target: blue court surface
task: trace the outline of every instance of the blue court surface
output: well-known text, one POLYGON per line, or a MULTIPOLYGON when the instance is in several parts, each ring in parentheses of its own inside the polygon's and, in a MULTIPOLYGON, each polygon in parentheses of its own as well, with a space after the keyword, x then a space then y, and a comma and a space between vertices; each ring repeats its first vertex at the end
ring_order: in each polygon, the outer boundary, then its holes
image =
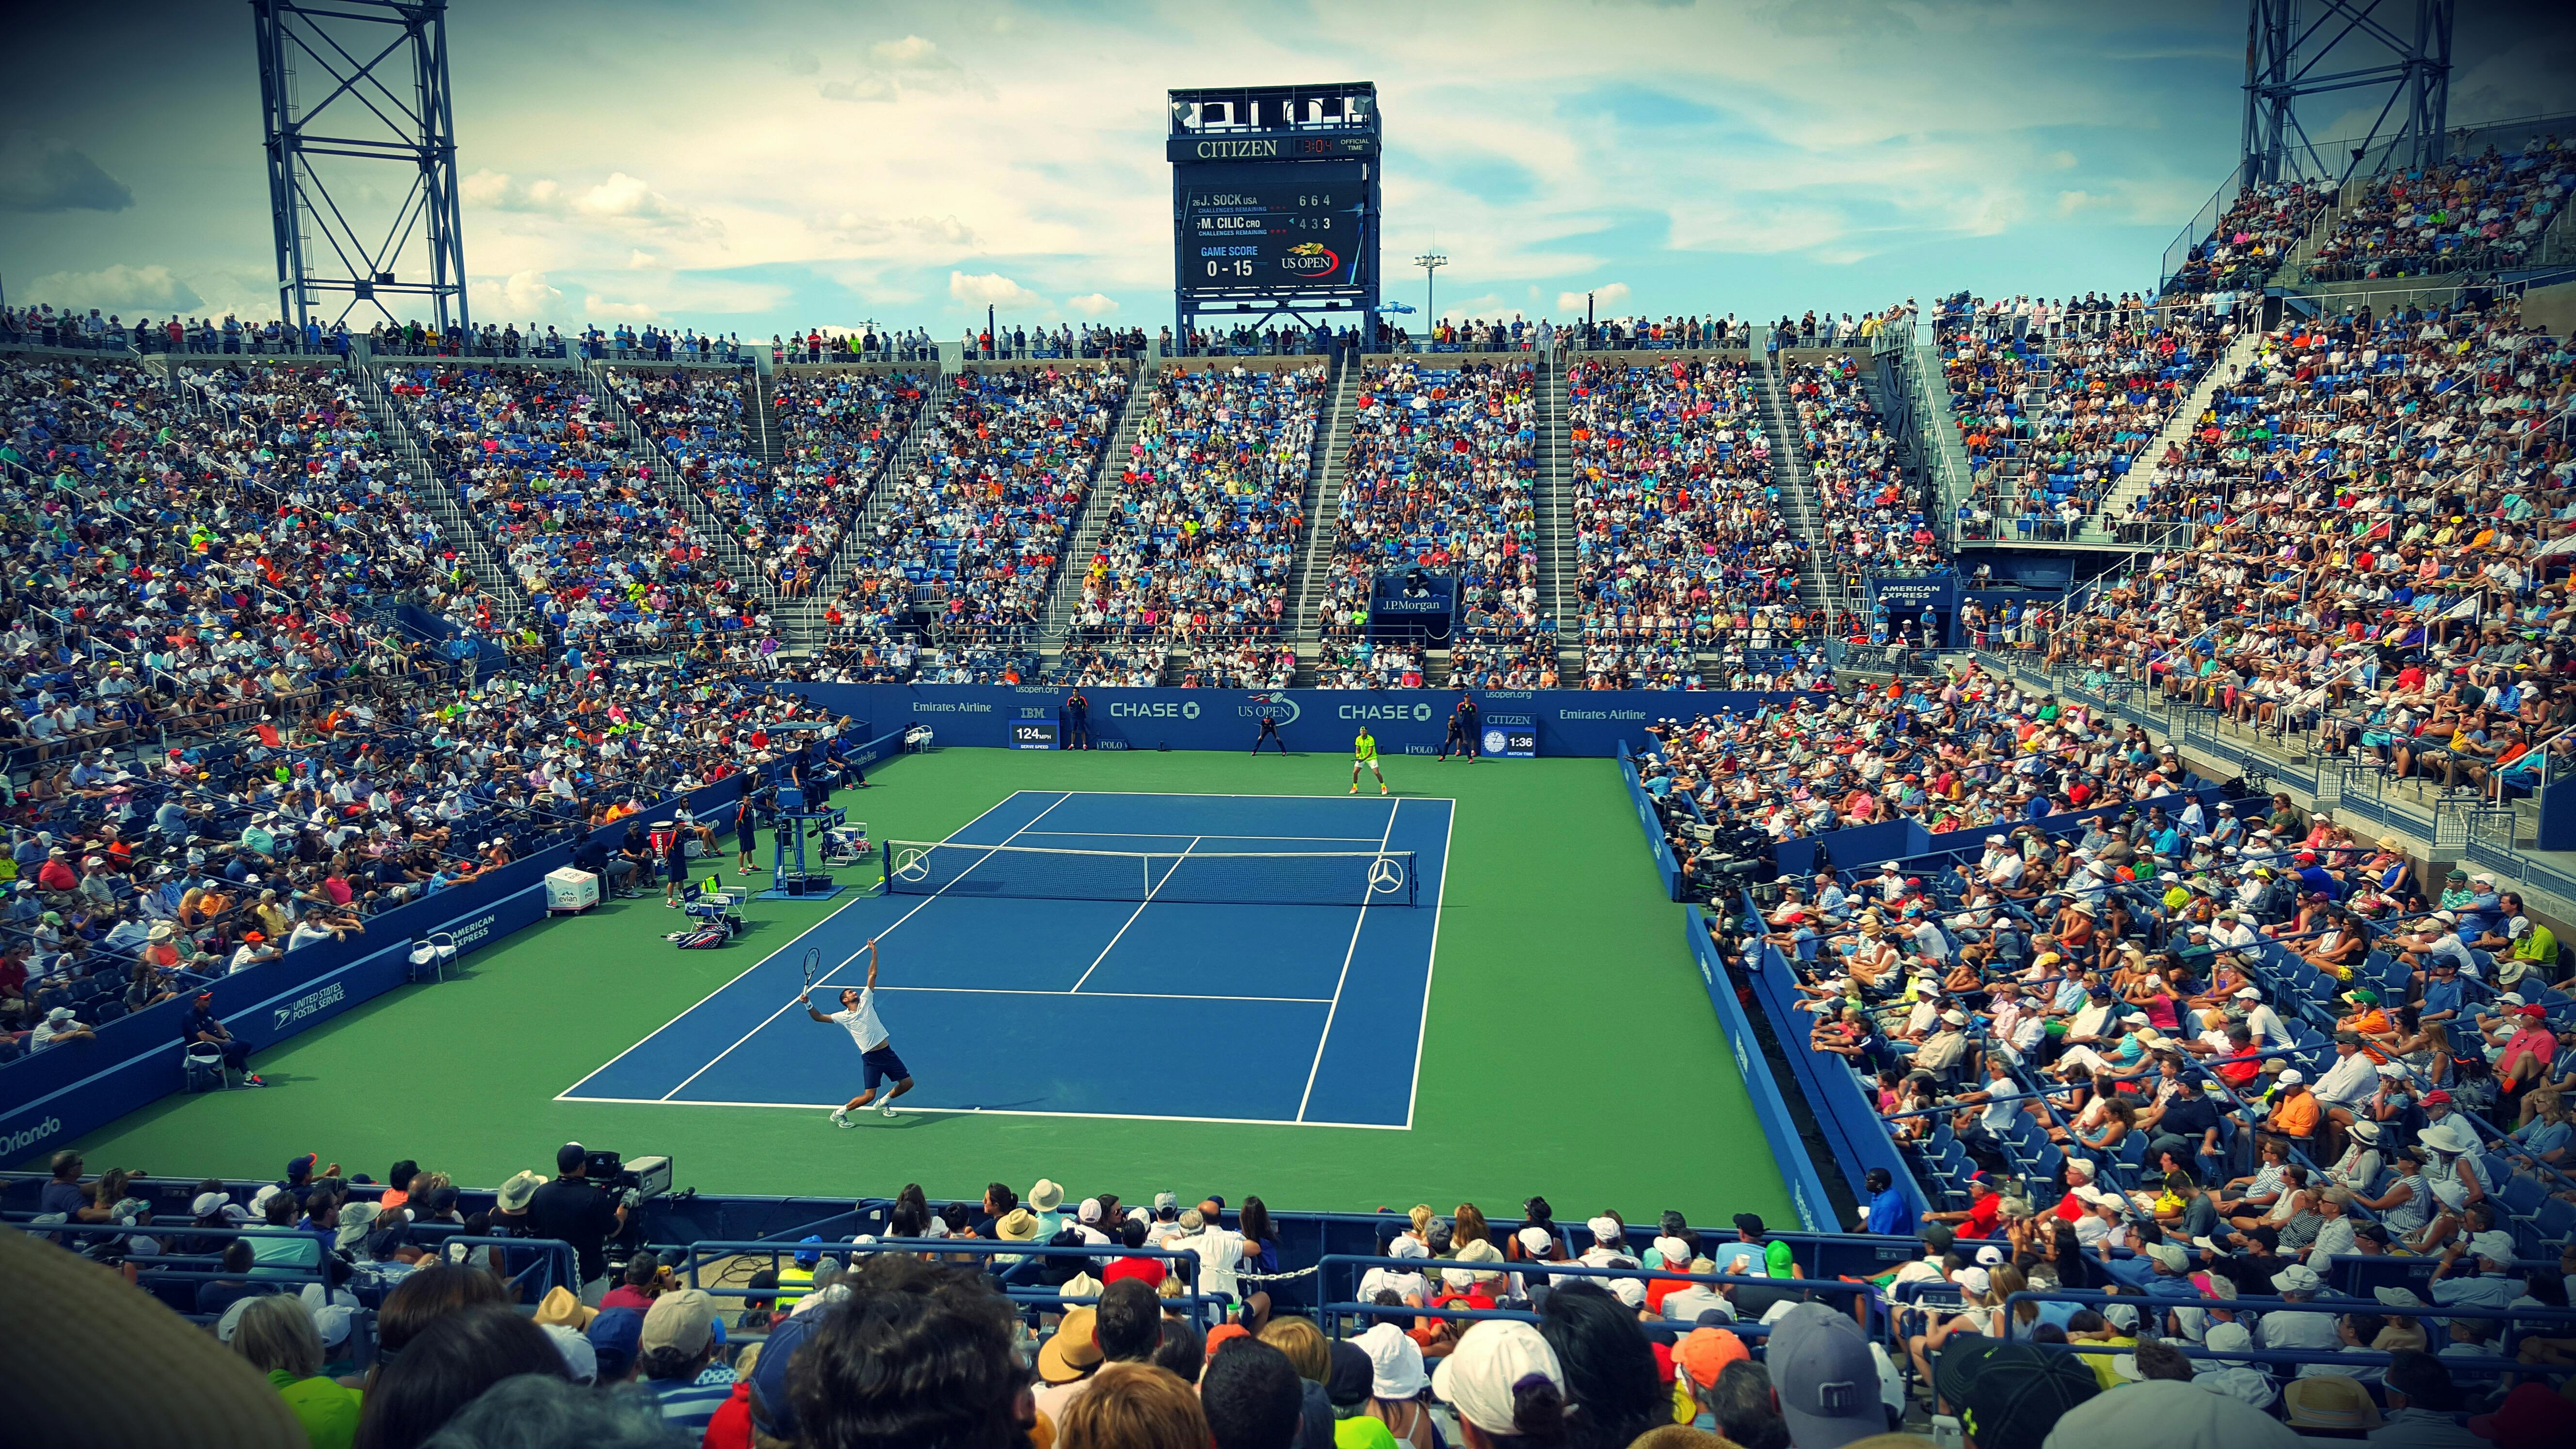
POLYGON ((907 1110, 1405 1129, 1410 1123, 1454 802, 1449 799, 1017 791, 949 838, 953 844, 1092 851, 1230 853, 1415 851, 1416 904, 1295 905, 1027 898, 972 894, 973 873, 932 895, 870 894, 840 909, 563 1093, 557 1100, 830 1110, 860 1092, 857 1046, 840 1026, 812 1022, 797 1001, 807 947, 822 949, 815 1001, 837 1011, 837 989, 864 980, 866 940, 880 940, 879 1013, 917 1085, 901 1102, 907 1110))

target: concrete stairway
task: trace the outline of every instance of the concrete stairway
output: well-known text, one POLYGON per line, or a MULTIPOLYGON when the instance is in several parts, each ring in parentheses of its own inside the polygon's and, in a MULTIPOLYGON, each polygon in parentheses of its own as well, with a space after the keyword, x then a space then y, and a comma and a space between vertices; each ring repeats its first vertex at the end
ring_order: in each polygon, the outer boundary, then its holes
POLYGON ((462 500, 436 466, 374 367, 349 369, 375 427, 410 477, 414 497, 426 505, 437 521, 441 543, 456 551, 495 602, 495 619, 516 621, 532 612, 529 596, 502 560, 492 540, 474 520, 462 500))
POLYGON ((1539 467, 1534 498, 1541 615, 1555 622, 1560 642, 1558 664, 1560 680, 1579 677, 1581 669, 1580 631, 1581 601, 1573 507, 1575 493, 1570 436, 1570 391, 1566 367, 1554 354, 1541 353, 1538 365, 1539 393, 1539 467))
POLYGON ((611 364, 590 359, 583 364, 597 394, 607 400, 608 414, 621 424, 629 444, 648 464, 657 489, 666 499, 679 502, 692 526, 692 532, 714 557, 719 569, 741 589, 744 598, 766 605, 772 601, 773 592, 751 555, 740 545, 729 522, 722 519, 685 483, 672 459, 634 413, 618 383, 618 370, 611 364))
POLYGON ((1098 468, 1098 474, 1071 529, 1041 625, 1040 652, 1044 665, 1051 671, 1061 656, 1067 631, 1080 604, 1089 564, 1111 520, 1117 517, 1126 490, 1122 475, 1130 465, 1140 424, 1151 408, 1144 395, 1153 388, 1152 374, 1133 374, 1117 425, 1098 468))
POLYGON ((777 421, 771 374, 764 368, 753 371, 755 415, 749 434, 757 458, 766 466, 773 466, 782 461, 785 455, 784 437, 777 421))
POLYGON ((1319 420, 1318 437, 1301 512, 1307 523, 1306 545, 1293 572, 1288 593, 1290 604, 1289 637, 1298 659, 1296 684, 1311 685, 1320 656, 1319 610, 1322 603, 1322 590, 1334 558, 1340 499, 1346 475, 1347 456, 1354 434, 1362 368, 1352 359, 1336 358, 1327 415, 1319 420))
POLYGON ((955 379, 943 372, 934 379, 893 460, 869 492, 856 519, 833 554, 811 595, 779 605, 772 616, 782 644, 789 652, 817 653, 828 639, 827 610, 843 591, 863 559, 874 551, 876 525, 890 513, 899 490, 920 469, 922 457, 936 434, 940 415, 955 393, 955 379))
POLYGON ((1849 609, 1836 574, 1825 567, 1825 551, 1815 481, 1806 459, 1796 416, 1786 396, 1783 378, 1767 364, 1748 370, 1755 384, 1772 458, 1772 473, 1781 495, 1783 521, 1795 536, 1807 544, 1799 570, 1801 598, 1823 603, 1827 610, 1826 635, 1835 636, 1841 615, 1849 609))
POLYGON ((2179 443, 2197 427, 2220 387, 2239 378, 2255 357, 2265 334, 2256 326, 2242 332, 2200 380, 2165 425, 2136 455, 2130 471, 2106 496, 2102 507, 2085 531, 2089 534, 2127 517, 2133 502, 2147 494, 2151 486, 2163 477, 2160 461, 2169 447, 2179 443))

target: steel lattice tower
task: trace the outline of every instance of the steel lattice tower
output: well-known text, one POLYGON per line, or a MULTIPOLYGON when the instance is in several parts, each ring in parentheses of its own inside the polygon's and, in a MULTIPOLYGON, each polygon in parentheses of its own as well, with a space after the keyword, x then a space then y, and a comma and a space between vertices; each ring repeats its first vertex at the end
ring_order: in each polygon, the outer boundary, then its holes
POLYGON ((364 302, 390 322, 402 322, 387 299, 424 298, 439 329, 469 326, 459 219, 456 156, 445 31, 446 0, 251 0, 257 37, 264 129, 282 315, 297 324, 339 322, 364 302))

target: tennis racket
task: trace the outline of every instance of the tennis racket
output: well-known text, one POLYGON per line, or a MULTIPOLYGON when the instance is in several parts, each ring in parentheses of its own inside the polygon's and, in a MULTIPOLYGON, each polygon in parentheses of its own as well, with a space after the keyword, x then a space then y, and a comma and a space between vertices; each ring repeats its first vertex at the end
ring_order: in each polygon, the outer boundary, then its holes
POLYGON ((804 986, 802 995, 809 996, 817 977, 821 961, 821 952, 819 947, 809 947, 804 954, 802 964, 804 986))

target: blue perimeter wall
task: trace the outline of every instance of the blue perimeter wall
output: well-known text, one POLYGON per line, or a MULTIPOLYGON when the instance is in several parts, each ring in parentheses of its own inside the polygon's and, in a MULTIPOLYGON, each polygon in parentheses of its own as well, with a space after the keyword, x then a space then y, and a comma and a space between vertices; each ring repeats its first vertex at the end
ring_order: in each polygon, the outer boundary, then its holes
MULTIPOLYGON (((434 933, 452 933, 459 959, 546 918, 543 876, 570 863, 575 848, 568 843, 538 853, 461 886, 369 918, 364 936, 309 946, 273 962, 215 980, 213 1011, 257 1053, 405 983, 412 944, 434 933)), ((0 1069, 0 1165, 40 1158, 110 1121, 183 1089, 181 1030, 194 992, 99 1027, 97 1041, 52 1048, 0 1069)), ((690 809, 704 822, 730 819, 722 808, 740 797, 746 777, 736 776, 689 794, 690 809)), ((889 734, 847 752, 863 766, 899 748, 899 738, 889 734)), ((597 834, 605 844, 622 841, 627 822, 621 821, 597 834)), ((668 816, 676 802, 667 799, 643 812, 648 820, 668 816)))
MULTIPOLYGON (((1102 687, 1088 690, 1090 730, 1100 748, 1250 751, 1263 715, 1276 719, 1283 740, 1291 751, 1326 753, 1347 750, 1362 722, 1370 728, 1385 755, 1437 754, 1457 695, 1449 690, 1376 691, 1291 689, 1260 692, 1212 689, 1102 687)), ((1540 756, 1614 757, 1655 721, 1731 709, 1739 714, 1820 694, 1695 691, 1533 691, 1473 690, 1483 729, 1535 729, 1540 756)), ((1065 686, 890 685, 778 683, 771 690, 800 695, 821 711, 869 722, 877 732, 897 732, 915 723, 931 727, 937 745, 1007 748, 1013 722, 1061 720, 1065 686)))
MULTIPOLYGON (((1832 1232, 1831 1201, 1807 1152, 1767 1058, 1762 1054, 1730 977, 1723 967, 1700 906, 1686 907, 1686 930, 1691 948, 1738 1072, 1803 1227, 1807 1231, 1832 1232)), ((1855 1196, 1867 1201, 1854 1178, 1855 1196)))

